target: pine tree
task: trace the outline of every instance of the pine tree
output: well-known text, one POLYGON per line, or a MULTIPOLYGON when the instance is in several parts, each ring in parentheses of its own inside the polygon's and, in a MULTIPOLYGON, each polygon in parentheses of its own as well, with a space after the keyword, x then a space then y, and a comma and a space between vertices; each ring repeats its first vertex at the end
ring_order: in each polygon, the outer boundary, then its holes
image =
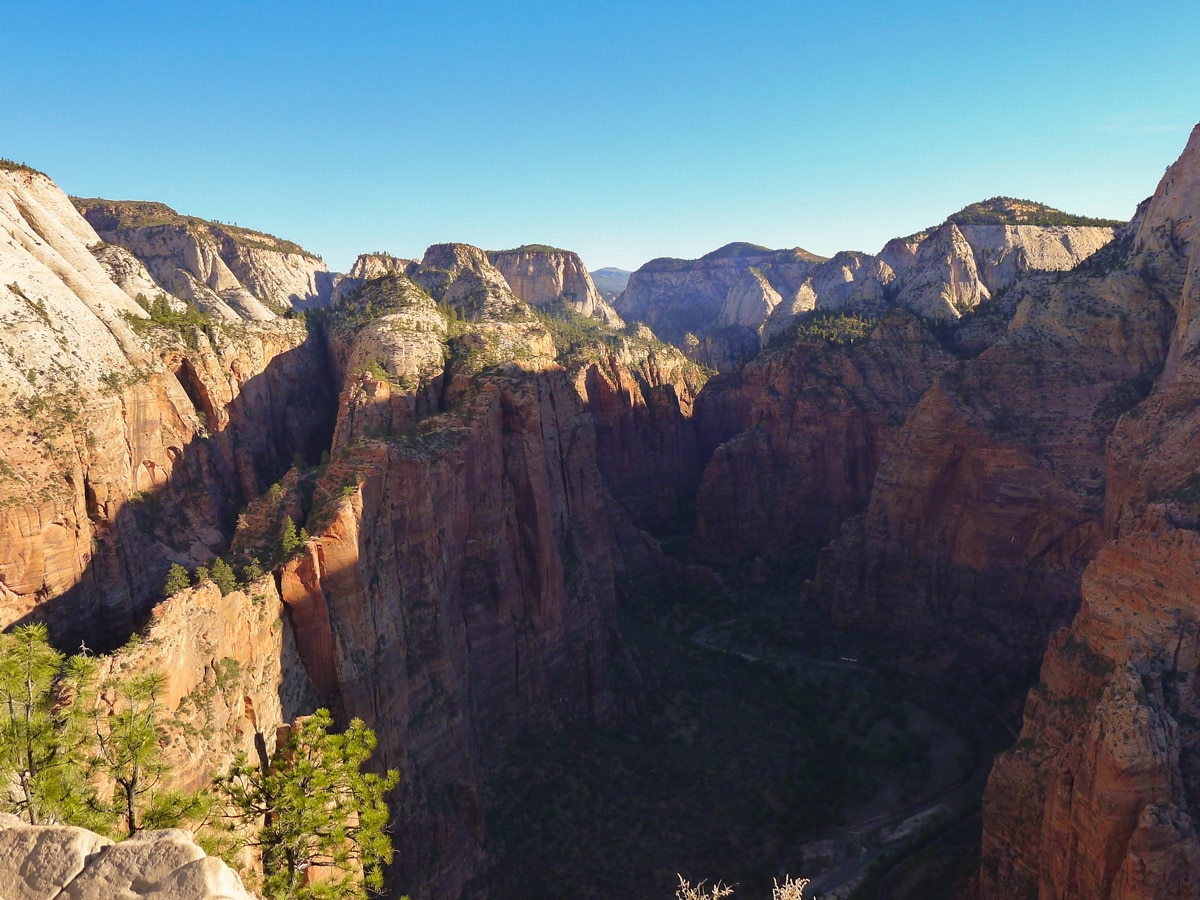
POLYGON ((208 803, 208 797, 201 792, 192 795, 161 786, 170 773, 160 751, 161 723, 161 701, 165 678, 160 672, 148 672, 128 678, 108 680, 99 686, 98 703, 95 694, 83 697, 91 716, 92 738, 89 771, 92 779, 113 785, 111 800, 94 799, 91 806, 100 816, 123 823, 124 834, 132 835, 145 828, 176 827, 183 820, 198 815, 208 803))
POLYGON ((210 577, 220 590, 222 597, 237 589, 238 585, 236 576, 229 564, 219 557, 213 561, 210 577))
POLYGON ((349 898, 362 896, 362 884, 375 891, 382 888, 382 866, 392 860, 392 841, 386 832, 389 812, 382 796, 398 783, 398 772, 390 769, 384 776, 360 772, 376 744, 374 733, 356 718, 342 734, 329 734, 333 719, 324 708, 299 724, 269 762, 264 759, 253 765, 242 754, 217 788, 244 823, 255 826, 251 844, 260 849, 264 875, 262 895, 273 900, 308 900, 312 898, 349 898), (330 878, 309 886, 305 871, 315 865, 327 867, 330 878))
POLYGON ((15 628, 12 634, 0 635, 0 776, 14 784, 15 810, 32 824, 42 824, 50 814, 55 780, 61 766, 70 762, 57 742, 51 690, 63 662, 63 656, 49 645, 46 627, 40 623, 15 628))
POLYGON ((282 554, 285 559, 289 557, 299 549, 302 545, 302 541, 298 534, 293 520, 290 516, 286 518, 281 539, 281 548, 282 554))
POLYGON ((170 597, 189 587, 191 583, 189 575, 187 571, 182 565, 175 563, 169 568, 164 587, 164 595, 170 597))
POLYGON ((47 630, 41 623, 16 628, 11 634, 0 636, 0 779, 12 784, 12 790, 0 792, 0 808, 7 809, 36 824, 61 820, 88 827, 105 825, 90 811, 96 788, 84 777, 84 749, 86 742, 82 705, 72 702, 80 695, 79 686, 94 673, 94 662, 85 656, 65 658, 49 644, 47 630))

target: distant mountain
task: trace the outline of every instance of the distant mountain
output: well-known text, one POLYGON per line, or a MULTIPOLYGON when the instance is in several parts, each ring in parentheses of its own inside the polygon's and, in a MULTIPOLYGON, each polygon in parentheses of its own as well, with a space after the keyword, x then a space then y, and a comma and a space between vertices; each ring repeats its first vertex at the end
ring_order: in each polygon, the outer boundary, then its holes
POLYGON ((774 336, 790 328, 802 314, 843 309, 876 318, 892 305, 902 306, 922 318, 955 320, 997 294, 1025 271, 1067 271, 1111 241, 1118 223, 1069 214, 1033 201, 997 197, 969 205, 939 225, 887 243, 877 255, 843 251, 828 260, 801 249, 773 250, 745 242, 730 243, 696 260, 653 259, 631 275, 615 307, 625 320, 644 322, 661 338, 683 349, 696 360, 721 371, 730 371, 756 354, 774 336))
POLYGON ((615 299, 625 288, 632 272, 614 267, 605 267, 590 272, 591 276, 597 290, 607 302, 612 303, 615 299))

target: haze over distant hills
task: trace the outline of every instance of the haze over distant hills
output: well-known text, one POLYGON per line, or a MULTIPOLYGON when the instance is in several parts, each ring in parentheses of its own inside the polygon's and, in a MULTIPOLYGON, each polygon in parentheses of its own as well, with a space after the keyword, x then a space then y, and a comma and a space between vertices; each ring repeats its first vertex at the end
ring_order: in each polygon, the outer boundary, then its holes
POLYGON ((627 270, 614 267, 605 267, 590 272, 597 289, 608 303, 612 303, 620 292, 624 290, 631 273, 627 270))

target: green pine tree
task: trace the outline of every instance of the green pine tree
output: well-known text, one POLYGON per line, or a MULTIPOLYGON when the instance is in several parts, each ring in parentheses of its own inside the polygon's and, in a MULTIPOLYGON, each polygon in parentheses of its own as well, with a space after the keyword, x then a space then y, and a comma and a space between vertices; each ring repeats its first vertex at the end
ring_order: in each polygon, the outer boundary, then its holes
POLYGON ((293 519, 289 516, 285 520, 280 547, 282 554, 285 559, 289 557, 294 553, 302 546, 302 542, 293 519))
POLYGON ((33 824, 40 824, 54 817, 56 802, 62 791, 63 769, 73 763, 69 749, 61 746, 57 738, 57 723, 53 714, 52 688, 63 664, 63 655, 49 645, 46 627, 39 623, 16 628, 12 633, 0 636, 0 778, 14 787, 10 792, 0 792, 0 799, 11 802, 1 803, 33 824))
POLYGON ((113 784, 112 799, 92 801, 97 812, 123 824, 122 831, 129 836, 145 827, 158 828, 175 826, 205 806, 207 801, 203 794, 188 796, 178 791, 162 788, 162 782, 169 773, 160 751, 161 725, 161 701, 165 678, 160 672, 150 672, 123 679, 110 680, 99 686, 100 703, 87 696, 85 705, 90 710, 94 741, 89 759, 89 773, 93 779, 113 784))
POLYGON ((191 583, 189 574, 186 569, 182 565, 175 563, 169 568, 164 587, 164 595, 170 597, 189 587, 191 583))
POLYGON ((272 900, 300 900, 361 897, 363 885, 372 890, 382 889, 382 866, 392 860, 392 844, 387 832, 388 812, 383 796, 398 783, 398 772, 390 769, 384 776, 360 772, 376 744, 374 733, 356 718, 342 734, 331 734, 332 718, 324 708, 301 722, 271 760, 252 763, 240 755, 229 773, 217 784, 220 794, 243 822, 254 826, 254 835, 249 843, 260 850, 263 868, 263 896, 272 900), (309 886, 304 872, 315 864, 329 867, 329 879, 309 886))
POLYGON ((229 564, 219 557, 214 560, 212 564, 210 577, 220 590, 222 597, 237 589, 238 585, 236 576, 229 564))

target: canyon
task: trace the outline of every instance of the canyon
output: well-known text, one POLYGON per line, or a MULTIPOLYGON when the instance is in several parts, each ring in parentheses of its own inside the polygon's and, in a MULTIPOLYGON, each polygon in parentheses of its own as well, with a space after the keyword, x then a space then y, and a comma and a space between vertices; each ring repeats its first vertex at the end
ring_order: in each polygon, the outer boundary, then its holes
POLYGON ((417 899, 484 896, 494 845, 494 776, 523 735, 619 727, 654 697, 655 679, 627 627, 663 594, 681 608, 764 584, 831 634, 857 636, 906 677, 998 683, 1011 721, 1024 698, 1020 740, 996 760, 983 801, 982 859, 970 889, 977 897, 1193 897, 1200 877, 1197 828, 1200 524, 1200 241, 1200 128, 1149 199, 1126 224, 1089 220, 1007 197, 977 203, 872 255, 728 245, 697 260, 655 259, 630 275, 623 291, 604 300, 576 253, 536 244, 494 252, 463 244, 434 244, 417 260, 365 253, 344 276, 288 240, 180 215, 160 204, 67 198, 47 176, 18 165, 0 169, 0 627, 44 620, 59 647, 112 653, 110 667, 168 672, 167 702, 180 724, 165 746, 181 786, 195 786, 297 716, 326 705, 340 722, 360 716, 379 737, 374 765, 402 772, 390 802, 397 854, 388 885, 417 899), (209 581, 164 597, 168 567, 209 565, 220 556, 245 575, 239 589, 224 593, 209 581), (280 552, 287 524, 304 528, 295 551, 280 552))

